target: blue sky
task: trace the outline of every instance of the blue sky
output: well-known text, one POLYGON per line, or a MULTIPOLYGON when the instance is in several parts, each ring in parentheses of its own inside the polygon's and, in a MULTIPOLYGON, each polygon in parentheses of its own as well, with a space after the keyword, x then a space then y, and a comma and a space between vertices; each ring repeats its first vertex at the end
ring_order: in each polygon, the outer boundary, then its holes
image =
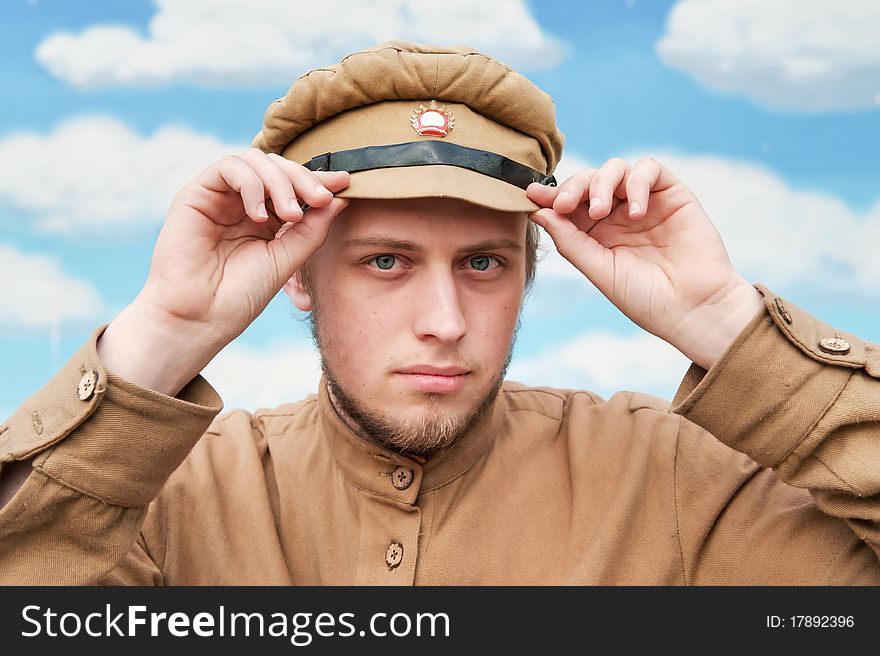
MULTIPOLYGON (((735 265, 752 281, 761 282, 838 327, 880 342, 880 270, 874 245, 880 240, 880 44, 880 11, 875 3, 778 0, 763 3, 760 13, 736 0, 545 2, 500 1, 475 5, 456 0, 430 7, 412 0, 385 0, 363 16, 356 1, 276 2, 2 0, 0 103, 0 413, 5 416, 43 384, 99 324, 107 322, 136 295, 147 274, 153 242, 173 192, 221 154, 246 146, 260 127, 265 108, 303 72, 389 38, 468 43, 515 66, 554 97, 566 143, 563 174, 616 157, 656 156, 697 193, 725 240, 735 265), (215 53, 200 51, 192 43, 227 44, 215 53)), ((618 389, 640 389, 669 398, 687 364, 677 352, 633 325, 550 250, 524 315, 511 376, 533 383, 590 388, 606 396, 618 389)), ((205 371, 230 407, 268 405, 297 398, 314 385, 314 355, 303 327, 283 295, 205 371), (250 373, 247 387, 236 383, 235 369, 250 373)))

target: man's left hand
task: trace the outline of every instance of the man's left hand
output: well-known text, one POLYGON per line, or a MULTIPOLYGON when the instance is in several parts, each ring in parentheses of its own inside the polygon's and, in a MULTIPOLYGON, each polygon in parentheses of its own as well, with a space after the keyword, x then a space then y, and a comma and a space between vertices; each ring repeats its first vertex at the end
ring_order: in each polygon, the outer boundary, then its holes
POLYGON ((556 244, 557 251, 585 275, 617 307, 638 325, 668 342, 704 369, 709 369, 764 304, 761 295, 732 265, 720 236, 693 193, 654 158, 644 158, 631 167, 626 161, 614 157, 597 169, 588 169, 574 174, 557 188, 533 183, 527 190, 528 197, 542 208, 529 216, 546 230, 556 244))

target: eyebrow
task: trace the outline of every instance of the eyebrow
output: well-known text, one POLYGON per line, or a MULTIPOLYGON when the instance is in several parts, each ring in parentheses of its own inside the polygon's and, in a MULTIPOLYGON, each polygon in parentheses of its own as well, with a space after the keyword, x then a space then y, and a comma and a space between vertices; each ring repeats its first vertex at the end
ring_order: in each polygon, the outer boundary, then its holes
MULTIPOLYGON (((342 247, 356 247, 360 246, 377 247, 414 252, 420 252, 424 250, 422 246, 413 242, 384 237, 351 238, 343 242, 342 247)), ((508 239, 494 239, 480 242, 460 248, 460 252, 467 252, 488 251, 508 249, 521 251, 523 247, 519 242, 508 239)))

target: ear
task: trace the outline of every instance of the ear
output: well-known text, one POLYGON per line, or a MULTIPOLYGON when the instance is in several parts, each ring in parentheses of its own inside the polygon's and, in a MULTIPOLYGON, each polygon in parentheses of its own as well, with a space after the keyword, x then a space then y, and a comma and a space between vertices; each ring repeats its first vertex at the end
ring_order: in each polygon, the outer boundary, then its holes
POLYGON ((308 312, 312 310, 312 305, 310 293, 303 284, 299 270, 284 284, 283 289, 296 307, 301 311, 308 312))

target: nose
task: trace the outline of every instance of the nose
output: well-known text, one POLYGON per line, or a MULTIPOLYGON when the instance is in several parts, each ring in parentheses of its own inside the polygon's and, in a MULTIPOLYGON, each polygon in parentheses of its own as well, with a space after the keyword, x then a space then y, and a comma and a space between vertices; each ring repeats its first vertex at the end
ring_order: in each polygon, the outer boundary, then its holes
POLYGON ((415 313, 414 330, 419 339, 433 338, 444 343, 456 343, 466 332, 466 322, 462 310, 458 291, 452 271, 439 272, 435 271, 425 275, 424 284, 420 284, 414 306, 415 313))

